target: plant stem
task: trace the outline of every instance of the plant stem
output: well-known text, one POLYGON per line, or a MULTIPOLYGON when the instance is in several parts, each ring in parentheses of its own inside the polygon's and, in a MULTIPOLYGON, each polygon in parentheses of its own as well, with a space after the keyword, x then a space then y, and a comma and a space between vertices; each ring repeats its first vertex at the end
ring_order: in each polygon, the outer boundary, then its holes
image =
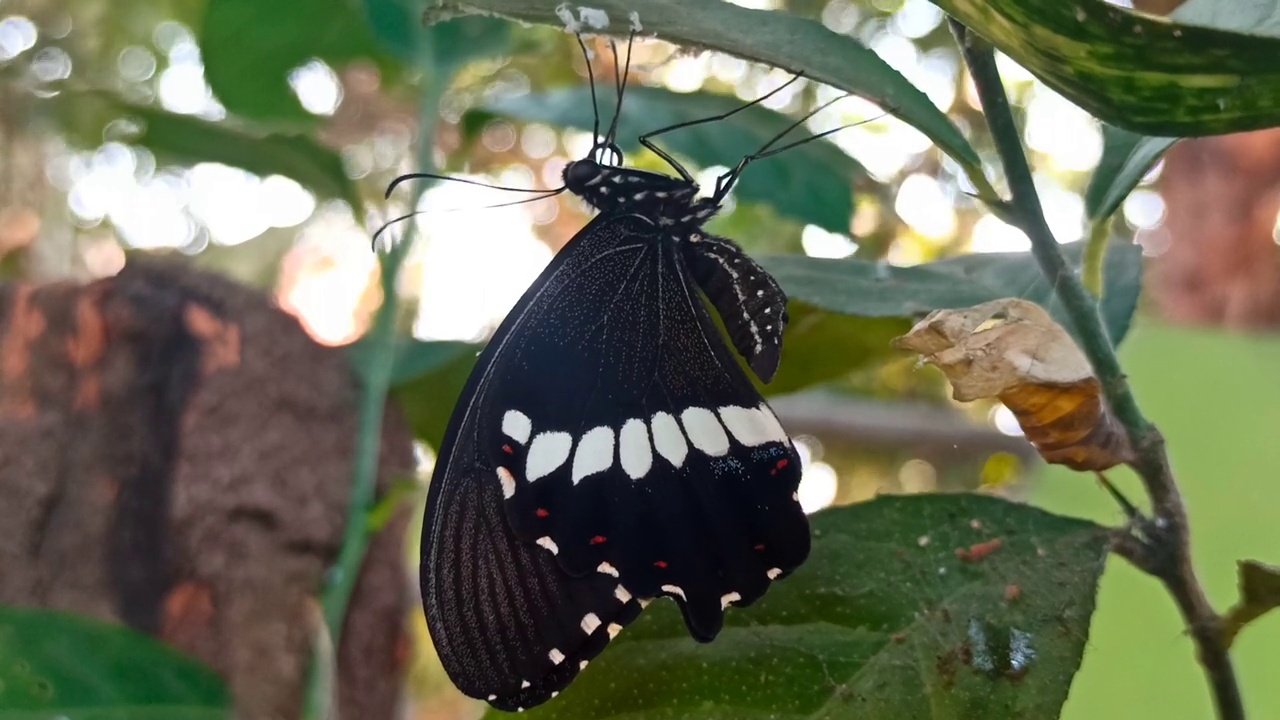
POLYGON ((333 567, 323 598, 325 623, 336 648, 340 642, 342 625, 369 541, 368 514, 374 503, 383 416, 394 363, 396 303, 396 279, 410 244, 403 242, 379 258, 383 298, 368 335, 371 345, 380 351, 371 354, 371 362, 365 369, 359 412, 358 431, 348 514, 339 555, 333 567))
MULTIPOLYGON (((340 655, 342 626, 371 539, 370 512, 374 506, 386 400, 391 384, 396 353, 397 284, 400 271, 415 239, 414 224, 409 222, 400 241, 379 258, 382 299, 367 336, 373 350, 363 372, 352 482, 346 522, 338 557, 330 570, 321 600, 325 625, 336 657, 340 655)), ((437 82, 432 82, 421 92, 417 167, 427 170, 432 166, 438 107, 443 90, 437 82)), ((305 701, 304 716, 313 720, 325 716, 322 711, 332 699, 321 696, 326 685, 319 676, 320 669, 313 658, 305 701)), ((426 186, 418 184, 408 207, 416 208, 426 186)))
MULTIPOLYGON (((996 65, 993 47, 954 20, 950 21, 975 84, 1009 186, 1013 216, 1031 241, 1033 255, 1061 302, 1083 350, 1100 381, 1107 404, 1124 428, 1134 455, 1128 464, 1138 473, 1152 502, 1153 519, 1143 528, 1147 553, 1134 565, 1160 579, 1172 595, 1195 642, 1200 661, 1208 676, 1220 720, 1245 720, 1242 700, 1222 631, 1222 619, 1211 606, 1195 574, 1190 555, 1189 527, 1183 502, 1168 462, 1163 436, 1140 412, 1103 324, 1096 301, 1068 267, 1047 224, 1014 118, 996 65)), ((1116 546, 1122 556, 1131 557, 1130 545, 1122 542, 1116 546)))
POLYGON ((1081 268, 1082 281, 1086 289, 1096 298, 1102 298, 1104 290, 1104 266, 1113 219, 1109 216, 1094 221, 1091 225, 1084 252, 1081 268))

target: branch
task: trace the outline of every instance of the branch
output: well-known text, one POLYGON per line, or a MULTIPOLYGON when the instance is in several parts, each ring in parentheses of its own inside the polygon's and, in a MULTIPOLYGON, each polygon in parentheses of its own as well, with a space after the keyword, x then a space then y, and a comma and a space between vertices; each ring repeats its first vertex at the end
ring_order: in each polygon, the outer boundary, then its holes
POLYGON ((1172 595, 1197 646, 1199 660, 1208 675, 1220 720, 1244 720, 1245 714, 1235 674, 1223 638, 1221 617, 1213 610, 1195 574, 1190 557, 1189 528, 1184 505, 1167 459, 1163 436, 1140 412, 1099 314, 1097 303, 1067 266, 1046 221, 1031 172, 990 45, 954 20, 950 21, 976 88, 1011 192, 1010 207, 1005 208, 1030 239, 1033 254, 1047 280, 1054 287, 1086 356, 1100 381, 1109 406, 1123 426, 1136 456, 1129 464, 1138 473, 1152 502, 1154 517, 1143 527, 1143 539, 1119 540, 1113 546, 1140 569, 1160 579, 1172 595), (1136 549, 1139 541, 1146 547, 1141 553, 1136 549))
MULTIPOLYGON (((348 606, 358 580, 374 529, 369 520, 375 504, 383 421, 388 393, 391 387, 396 345, 397 285, 401 270, 415 240, 415 223, 409 222, 400 241, 379 258, 382 299, 367 335, 375 353, 363 376, 350 500, 339 555, 328 574, 321 601, 325 626, 334 652, 339 652, 348 606)), ((440 82, 432 82, 422 90, 419 105, 417 166, 425 170, 431 169, 438 108, 444 89, 440 82)), ((332 697, 328 697, 318 653, 313 655, 304 703, 303 717, 309 720, 325 717, 337 717, 331 711, 332 697)), ((409 207, 416 207, 427 184, 418 183, 409 207)))

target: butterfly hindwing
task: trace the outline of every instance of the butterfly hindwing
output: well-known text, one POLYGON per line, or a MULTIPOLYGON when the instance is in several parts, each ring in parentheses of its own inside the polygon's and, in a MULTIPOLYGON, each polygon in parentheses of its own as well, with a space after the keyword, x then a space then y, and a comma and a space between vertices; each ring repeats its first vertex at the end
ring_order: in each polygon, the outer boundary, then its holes
POLYGON ((773 277, 730 240, 695 232, 684 246, 685 256, 696 280, 716 308, 735 347, 762 381, 768 383, 773 379, 780 361, 782 336, 788 320, 785 295, 773 277))
POLYGON ((446 670, 463 691, 509 709, 536 704, 562 688, 639 611, 641 600, 663 595, 677 599, 693 637, 708 641, 719 631, 727 605, 746 605, 762 596, 771 581, 797 567, 809 552, 808 524, 795 498, 800 460, 776 419, 734 359, 703 305, 681 244, 664 238, 651 218, 604 212, 567 244, 512 311, 483 353, 449 429, 431 487, 423 543, 422 586, 430 628, 446 670))

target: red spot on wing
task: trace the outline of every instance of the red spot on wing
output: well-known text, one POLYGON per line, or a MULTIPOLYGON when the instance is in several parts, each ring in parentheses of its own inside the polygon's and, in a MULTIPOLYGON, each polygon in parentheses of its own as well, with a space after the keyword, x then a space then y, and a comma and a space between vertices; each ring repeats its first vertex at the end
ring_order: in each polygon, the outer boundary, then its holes
POLYGON ((513 454, 513 448, 508 444, 504 444, 501 449, 507 454, 513 454))
POLYGON ((668 562, 661 560, 659 560, 653 563, 654 566, 660 569, 666 569, 668 566, 668 562))
POLYGON ((755 551, 762 551, 765 549, 765 545, 762 543, 754 546, 755 551))
POLYGON ((550 513, 547 509, 543 508, 539 508, 535 511, 538 518, 544 518, 548 517, 550 513))
POLYGON ((597 545, 606 542, 606 537, 601 535, 596 535, 590 539, 589 543, 592 545, 597 545))

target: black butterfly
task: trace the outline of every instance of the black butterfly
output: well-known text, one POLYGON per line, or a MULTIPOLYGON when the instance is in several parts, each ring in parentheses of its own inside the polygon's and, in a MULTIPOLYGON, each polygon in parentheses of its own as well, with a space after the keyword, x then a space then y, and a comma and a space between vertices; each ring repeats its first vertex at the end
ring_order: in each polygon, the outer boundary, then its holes
POLYGON ((563 185, 601 212, 560 251, 511 311, 481 355, 452 416, 431 482, 422 539, 421 588, 430 634, 446 671, 461 691, 509 712, 537 705, 556 695, 656 596, 674 598, 694 639, 705 642, 718 635, 727 607, 749 605, 804 561, 811 547, 807 521, 796 497, 801 462, 789 438, 729 349, 701 297, 705 292, 727 329, 730 341, 760 379, 768 383, 777 370, 786 315, 786 297, 776 282, 732 241, 702 231, 746 162, 773 152, 750 155, 705 199, 688 173, 645 138, 641 140, 673 164, 681 177, 607 165, 606 155, 621 160, 611 129, 586 158, 567 164, 563 185))

